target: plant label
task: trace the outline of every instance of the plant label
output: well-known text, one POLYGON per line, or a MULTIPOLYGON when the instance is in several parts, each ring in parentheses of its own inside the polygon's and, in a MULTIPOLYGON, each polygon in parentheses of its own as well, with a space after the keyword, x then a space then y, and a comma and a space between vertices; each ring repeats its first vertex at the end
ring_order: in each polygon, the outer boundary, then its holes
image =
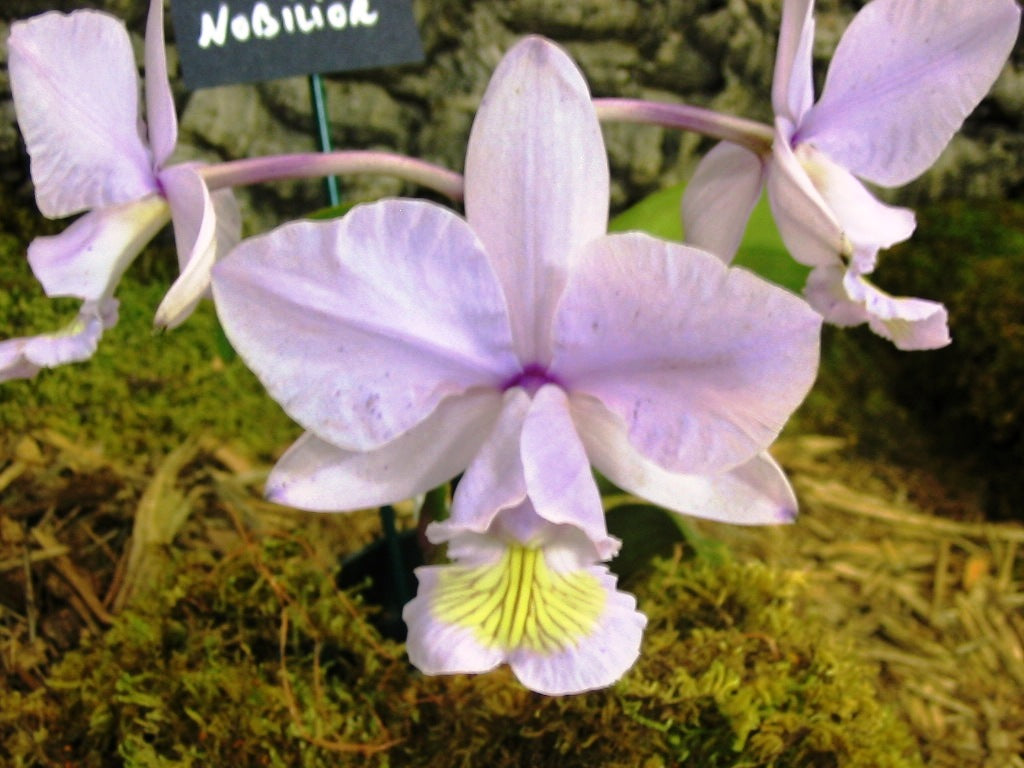
POLYGON ((185 84, 190 89, 237 83, 261 81, 296 75, 365 69, 419 61, 423 60, 423 51, 410 0, 269 0, 171 0, 171 13, 185 84))

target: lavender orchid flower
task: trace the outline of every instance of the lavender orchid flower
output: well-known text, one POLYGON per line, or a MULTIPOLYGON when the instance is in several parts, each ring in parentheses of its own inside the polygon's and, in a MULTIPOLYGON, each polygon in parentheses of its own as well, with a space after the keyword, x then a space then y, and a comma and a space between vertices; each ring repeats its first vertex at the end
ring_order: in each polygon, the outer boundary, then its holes
POLYGON ((996 79, 1017 37, 1021 10, 1013 0, 873 0, 859 12, 845 32, 832 59, 820 99, 814 104, 811 57, 814 32, 813 0, 785 0, 771 97, 775 114, 775 135, 770 156, 760 156, 735 144, 721 143, 701 162, 684 196, 683 215, 688 241, 732 259, 743 232, 733 222, 747 220, 764 184, 782 237, 794 259, 813 268, 806 291, 809 301, 830 321, 843 326, 868 322, 871 328, 903 349, 933 349, 949 343, 946 309, 936 302, 890 297, 863 279, 874 269, 878 251, 910 237, 916 224, 912 211, 880 203, 857 178, 890 188, 908 183, 929 168, 996 79))
POLYGON ((739 523, 773 523, 791 520, 796 502, 783 473, 765 451, 816 375, 820 318, 799 298, 699 250, 636 234, 606 235, 609 173, 599 124, 582 75, 563 51, 541 38, 527 38, 506 55, 492 78, 470 134, 465 177, 466 220, 433 203, 395 198, 357 207, 338 222, 297 222, 244 242, 213 269, 214 300, 232 344, 280 404, 308 431, 280 459, 267 482, 270 499, 314 511, 350 510, 408 499, 461 473, 449 520, 427 527, 433 542, 448 541, 452 564, 419 569, 420 595, 405 608, 411 661, 428 673, 480 672, 507 662, 526 687, 553 695, 609 686, 635 661, 645 620, 602 564, 619 546, 607 532, 591 464, 623 488, 676 511, 739 523))
POLYGON ((41 368, 89 358, 102 332, 117 321, 117 304, 112 294, 127 266, 168 220, 172 220, 183 272, 158 307, 156 324, 169 327, 182 323, 208 289, 210 268, 216 255, 238 239, 241 221, 231 192, 210 193, 195 164, 167 165, 177 140, 177 121, 166 68, 162 0, 152 0, 147 21, 145 56, 146 123, 139 116, 139 82, 128 32, 119 20, 101 12, 82 10, 67 14, 51 12, 11 25, 8 65, 16 112, 31 160, 31 170, 39 209, 47 217, 62 217, 88 210, 59 236, 38 238, 29 246, 29 263, 48 295, 82 298, 80 316, 61 332, 0 342, 0 380, 34 375, 41 368))

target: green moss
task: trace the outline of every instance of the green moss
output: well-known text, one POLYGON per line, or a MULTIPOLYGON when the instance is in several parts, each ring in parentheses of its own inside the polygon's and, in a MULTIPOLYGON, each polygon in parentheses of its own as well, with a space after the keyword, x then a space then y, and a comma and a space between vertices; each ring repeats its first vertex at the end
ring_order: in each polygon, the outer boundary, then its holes
MULTIPOLYGON (((212 305, 205 301, 184 325, 162 335, 153 331, 152 316, 173 277, 176 259, 170 248, 152 247, 129 272, 116 292, 120 303, 120 321, 104 335, 92 360, 42 371, 34 379, 0 384, 0 434, 11 436, 47 427, 89 444, 99 444, 108 456, 130 460, 161 456, 190 435, 209 434, 219 439, 245 443, 252 454, 266 457, 288 443, 299 432, 239 360, 225 360, 223 342, 212 305)), ((0 314, 0 327, 10 336, 54 331, 66 324, 77 312, 78 301, 46 298, 26 265, 24 241, 11 235, 0 235, 0 314)))
POLYGON ((639 600, 651 617, 640 662, 612 689, 573 697, 549 698, 523 690, 505 669, 481 676, 424 677, 406 664, 401 646, 381 638, 370 623, 371 613, 354 595, 336 589, 334 569, 317 567, 299 539, 277 537, 219 559, 195 549, 174 555, 165 579, 117 619, 114 626, 53 666, 46 686, 31 693, 12 690, 0 693, 0 752, 12 765, 141 766, 329 766, 344 765, 415 766, 650 766, 907 767, 922 765, 905 726, 877 701, 876 673, 798 609, 800 590, 797 579, 758 564, 710 566, 697 561, 661 560, 638 586, 639 600))

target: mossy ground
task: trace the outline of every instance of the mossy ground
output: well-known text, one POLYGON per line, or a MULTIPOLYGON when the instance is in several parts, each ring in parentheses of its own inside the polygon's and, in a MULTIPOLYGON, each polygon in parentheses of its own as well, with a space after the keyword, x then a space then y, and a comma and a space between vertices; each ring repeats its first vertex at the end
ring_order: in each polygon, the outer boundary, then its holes
POLYGON ((147 596, 50 668, 45 685, 33 691, 9 690, 3 697, 2 745, 15 765, 146 766, 272 765, 535 766, 864 766, 921 766, 914 742, 892 711, 878 704, 873 672, 840 641, 804 621, 795 609, 799 589, 794 578, 755 563, 711 566, 690 559, 660 560, 635 586, 651 620, 641 661, 615 689, 573 697, 548 698, 522 690, 505 670, 474 677, 424 678, 408 666, 399 644, 380 638, 358 596, 338 591, 331 570, 310 556, 314 546, 299 533, 252 540, 229 556, 194 547, 171 554, 163 582, 150 584, 147 596))
MULTIPOLYGON (((641 659, 621 683, 610 690, 556 700, 524 691, 507 672, 427 679, 408 666, 401 644, 383 637, 363 593, 337 587, 339 562, 365 544, 375 525, 373 516, 327 517, 291 512, 258 499, 265 466, 299 433, 238 361, 228 358, 209 305, 174 333, 153 335, 149 319, 173 272, 173 257, 165 242, 133 267, 120 291, 122 321, 104 337, 95 359, 0 387, 0 648, 6 684, 0 690, 0 760, 15 766, 391 765, 804 767, 917 766, 924 764, 902 713, 880 703, 883 680, 853 638, 821 618, 820 594, 804 588, 800 573, 732 557, 700 557, 686 544, 632 569, 626 584, 650 618, 641 659), (170 538, 146 545, 142 565, 130 564, 131 539, 171 518, 170 538)), ((794 430, 862 433, 869 449, 874 419, 894 433, 916 418, 910 407, 893 404, 871 374, 853 374, 847 358, 835 359, 794 430)), ((56 328, 74 306, 45 300, 23 262, 24 237, 0 235, 0 325, 8 335, 56 328)), ((845 356, 841 341, 827 355, 845 356)))
MULTIPOLYGON (((229 441, 244 442, 249 452, 264 459, 299 433, 298 429, 260 389, 253 375, 237 360, 232 360, 210 303, 203 303, 184 328, 159 334, 152 328, 152 316, 171 278, 165 264, 174 262, 173 250, 158 246, 135 265, 118 291, 120 322, 105 334, 93 359, 47 371, 29 381, 12 381, 0 386, 0 427, 7 438, 47 427, 75 437, 76 441, 95 446, 113 459, 144 464, 155 460, 189 436, 206 434, 229 441)), ((6 335, 26 335, 57 330, 74 317, 78 302, 69 299, 47 300, 24 260, 24 244, 15 237, 0 235, 0 281, 6 289, 0 293, 0 324, 6 335)))

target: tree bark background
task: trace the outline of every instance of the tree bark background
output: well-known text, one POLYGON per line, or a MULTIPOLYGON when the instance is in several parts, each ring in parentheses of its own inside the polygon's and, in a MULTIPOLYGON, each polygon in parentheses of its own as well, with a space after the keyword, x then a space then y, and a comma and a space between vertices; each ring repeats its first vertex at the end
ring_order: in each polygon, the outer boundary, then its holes
MULTIPOLYGON (((761 120, 770 120, 769 94, 781 0, 582 0, 560 3, 539 0, 413 0, 426 54, 423 64, 326 76, 325 82, 332 137, 336 148, 380 149, 411 154, 454 168, 462 168, 466 140, 478 101, 497 62, 518 37, 532 33, 548 36, 566 47, 583 69, 595 96, 630 96, 691 103, 761 120)), ((186 92, 179 78, 176 52, 172 45, 168 54, 180 119, 179 159, 217 160, 314 149, 308 85, 303 77, 186 92)), ((994 88, 932 170, 912 184, 885 197, 906 204, 952 197, 1020 196, 1024 189, 1024 46, 1019 44, 994 88)), ((698 136, 649 126, 608 125, 605 131, 613 174, 613 209, 619 209, 662 185, 685 180, 711 142, 698 136)), ((6 40, 11 22, 51 9, 103 8, 127 21, 140 57, 147 3, 142 0, 4 0, 0 16, 0 183, 8 202, 32 201, 28 162, 17 128, 6 69, 6 40)), ((243 192, 249 231, 259 231, 324 204, 319 180, 272 183, 243 192)), ((815 63, 819 86, 839 36, 863 1, 856 0, 818 0, 815 63)), ((384 177, 342 178, 343 197, 351 202, 410 191, 399 182, 384 177)), ((174 39, 168 13, 168 37, 174 39)))

